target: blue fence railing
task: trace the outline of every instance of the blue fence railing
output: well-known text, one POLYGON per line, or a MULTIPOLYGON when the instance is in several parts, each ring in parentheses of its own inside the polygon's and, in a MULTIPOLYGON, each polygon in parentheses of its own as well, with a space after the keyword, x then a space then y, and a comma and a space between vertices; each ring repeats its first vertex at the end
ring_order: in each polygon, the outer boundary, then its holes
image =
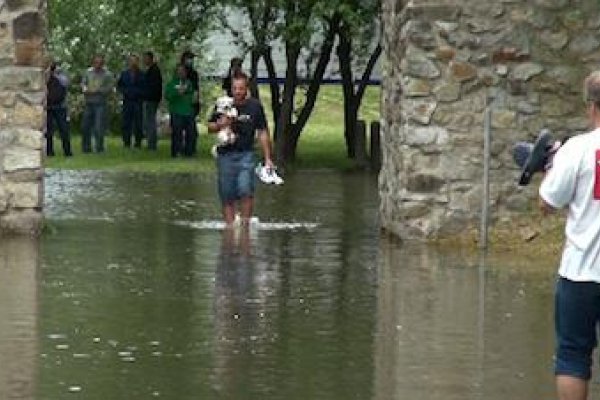
MULTIPOLYGON (((338 85, 342 84, 342 80, 337 78, 329 78, 325 79, 322 79, 321 83, 325 85, 338 85)), ((377 86, 381 85, 381 79, 370 79, 367 81, 367 85, 372 86, 377 86)), ((270 84, 272 79, 264 77, 259 77, 256 81, 260 84, 270 84)), ((309 84, 312 80, 300 78, 298 80, 301 85, 309 84)), ((285 81, 285 78, 275 78, 278 85, 283 85, 285 81)), ((209 78, 218 81, 224 78, 221 76, 209 76, 209 78)), ((361 80, 356 80, 355 83, 357 84, 361 82, 361 80)))

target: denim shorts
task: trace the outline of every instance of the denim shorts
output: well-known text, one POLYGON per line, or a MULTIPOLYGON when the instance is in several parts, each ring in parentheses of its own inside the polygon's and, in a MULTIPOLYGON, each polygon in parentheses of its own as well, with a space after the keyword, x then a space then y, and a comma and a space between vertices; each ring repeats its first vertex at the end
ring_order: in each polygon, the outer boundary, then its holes
POLYGON ((591 376, 592 354, 597 344, 597 330, 600 317, 600 283, 592 282, 576 282, 560 277, 556 285, 555 304, 555 321, 557 340, 555 367, 555 374, 575 377, 585 380, 589 380, 591 376))
POLYGON ((254 197, 255 181, 254 171, 255 163, 254 154, 251 150, 245 152, 228 152, 223 154, 219 154, 217 158, 218 180, 218 191, 222 203, 227 204, 246 197, 254 197))

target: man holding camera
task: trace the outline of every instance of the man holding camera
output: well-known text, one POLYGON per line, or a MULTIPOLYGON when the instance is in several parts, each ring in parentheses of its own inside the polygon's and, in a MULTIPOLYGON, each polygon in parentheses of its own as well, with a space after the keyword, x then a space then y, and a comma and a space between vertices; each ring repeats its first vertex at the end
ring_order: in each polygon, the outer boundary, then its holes
POLYGON ((557 341, 555 364, 555 372, 558 395, 560 400, 586 400, 588 395, 588 386, 591 375, 592 353, 597 344, 597 333, 600 320, 600 71, 591 74, 586 78, 584 87, 587 115, 592 131, 570 138, 558 151, 539 189, 541 208, 546 213, 567 207, 568 213, 565 231, 566 240, 560 265, 555 297, 555 321, 557 341))

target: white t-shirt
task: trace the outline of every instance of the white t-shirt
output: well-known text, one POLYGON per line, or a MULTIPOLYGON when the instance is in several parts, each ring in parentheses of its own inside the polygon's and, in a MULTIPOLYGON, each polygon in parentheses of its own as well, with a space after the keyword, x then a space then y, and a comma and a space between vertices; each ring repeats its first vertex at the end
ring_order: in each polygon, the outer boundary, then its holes
POLYGON ((568 215, 565 229, 566 241, 559 270, 559 275, 573 281, 587 281, 600 282, 600 199, 595 199, 594 192, 596 169, 596 151, 600 149, 600 127, 594 131, 571 138, 559 149, 553 161, 553 165, 540 186, 539 193, 543 200, 553 207, 558 209, 568 206, 568 215))

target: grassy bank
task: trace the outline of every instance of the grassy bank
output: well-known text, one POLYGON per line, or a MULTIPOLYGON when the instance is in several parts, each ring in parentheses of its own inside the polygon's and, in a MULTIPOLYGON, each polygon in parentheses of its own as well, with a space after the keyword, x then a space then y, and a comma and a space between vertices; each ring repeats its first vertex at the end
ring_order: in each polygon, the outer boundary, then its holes
MULTIPOLYGON (((75 156, 68 159, 61 156, 59 141, 55 137, 56 157, 46 159, 45 165, 49 168, 67 169, 114 170, 156 172, 195 172, 210 171, 214 169, 214 162, 209 152, 214 140, 207 135, 205 119, 201 124, 200 148, 197 157, 189 159, 170 159, 170 141, 168 137, 160 138, 158 151, 152 152, 145 149, 137 150, 123 149, 117 131, 107 137, 107 148, 105 154, 81 154, 81 139, 77 132, 77 126, 73 127, 74 133, 72 141, 75 156)), ((308 169, 327 168, 346 170, 354 167, 353 161, 347 159, 343 131, 343 103, 341 86, 323 85, 312 116, 299 142, 297 161, 295 167, 308 169)), ((379 119, 379 87, 370 87, 365 94, 360 116, 368 122, 379 119)), ((272 119, 269 108, 270 101, 268 89, 262 86, 261 95, 272 126, 272 119)))

